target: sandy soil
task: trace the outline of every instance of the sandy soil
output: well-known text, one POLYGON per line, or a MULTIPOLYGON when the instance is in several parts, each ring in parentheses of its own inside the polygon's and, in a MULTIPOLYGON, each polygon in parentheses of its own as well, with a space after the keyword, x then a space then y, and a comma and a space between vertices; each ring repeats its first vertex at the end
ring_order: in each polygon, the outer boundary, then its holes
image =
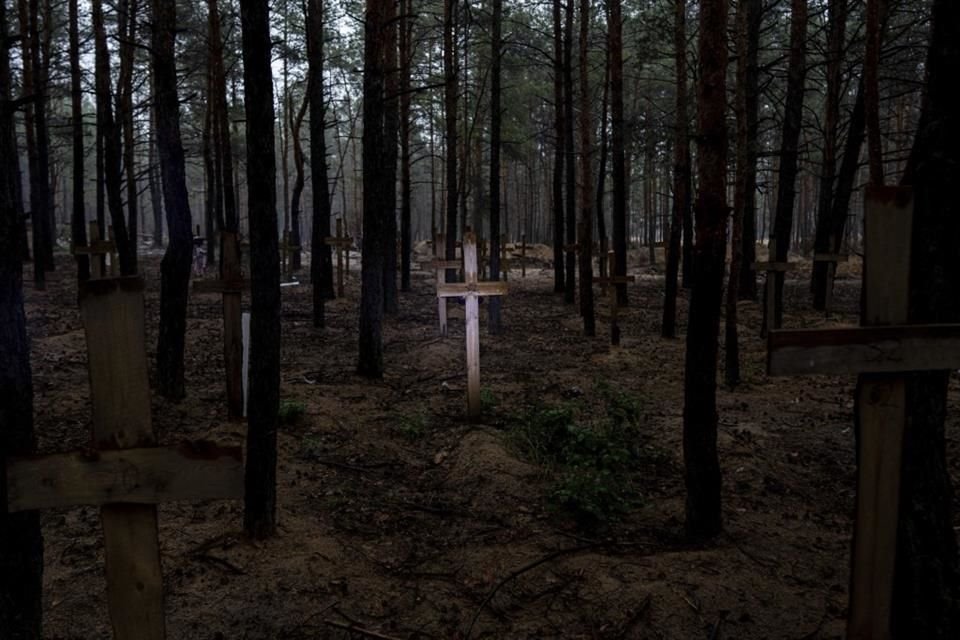
MULTIPOLYGON (((178 639, 357 638, 826 638, 842 637, 853 492, 852 378, 767 379, 757 304, 741 303, 744 384, 735 391, 719 390, 725 532, 713 545, 692 546, 684 541, 681 440, 683 341, 659 338, 663 264, 651 266, 636 252, 629 308, 621 312, 622 347, 610 350, 605 303, 598 305, 598 338, 583 339, 577 312, 554 294, 547 263, 530 264, 525 280, 514 270, 504 305, 505 336, 482 335, 482 383, 488 399, 481 423, 466 420, 462 309, 451 306, 451 336, 437 337, 432 273, 414 272, 412 293, 402 295, 400 312, 385 325, 386 376, 375 383, 355 376, 358 285, 355 262, 345 298, 328 304, 328 329, 311 329, 308 287, 283 289, 282 398, 303 405, 305 416, 280 430, 279 534, 263 544, 242 537, 240 503, 172 504, 159 509, 169 637, 178 639), (642 409, 636 465, 620 479, 634 499, 628 513, 604 526, 586 529, 548 500, 549 470, 521 456, 509 435, 530 405, 575 403, 584 415, 604 410, 600 382, 636 399, 642 409), (352 624, 381 635, 372 637, 341 629, 352 624)), ((46 292, 27 291, 39 438, 44 452, 82 447, 89 437, 90 408, 85 350, 70 259, 62 254, 46 292)), ((109 639, 98 510, 80 508, 45 512, 45 621, 48 638, 109 639)), ((162 443, 202 437, 242 444, 245 425, 227 420, 223 396, 219 297, 195 294, 190 301, 186 359, 189 397, 177 405, 154 397, 154 424, 162 443)), ((841 266, 838 313, 830 321, 808 310, 804 270, 788 281, 786 327, 809 327, 855 320, 859 282, 857 263, 841 266)), ((958 401, 953 387, 948 435, 954 482, 960 481, 958 401)), ((159 259, 145 258, 148 319, 157 318, 159 259)), ((157 326, 148 325, 148 351, 153 364, 157 326)))

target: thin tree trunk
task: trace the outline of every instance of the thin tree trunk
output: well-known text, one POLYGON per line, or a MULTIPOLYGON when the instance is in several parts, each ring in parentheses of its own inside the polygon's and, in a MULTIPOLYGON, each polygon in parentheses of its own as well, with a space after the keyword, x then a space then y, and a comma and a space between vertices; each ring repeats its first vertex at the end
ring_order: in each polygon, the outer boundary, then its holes
MULTIPOLYGON (((621 0, 612 0, 610 4, 609 41, 611 72, 610 80, 611 102, 611 137, 613 200, 612 221, 612 241, 615 258, 615 276, 625 276, 627 269, 627 208, 629 193, 625 152, 625 131, 623 89, 623 75, 622 4, 621 0)), ((628 302, 627 289, 624 285, 617 285, 617 304, 624 307, 628 302)))
POLYGON ((244 526, 246 534, 257 540, 274 535, 276 527, 276 486, 277 434, 279 403, 281 334, 280 329, 281 303, 276 201, 276 167, 274 129, 275 116, 272 81, 269 12, 267 0, 240 0, 242 34, 246 125, 246 144, 251 276, 251 313, 249 393, 244 526))
MULTIPOLYGON (((721 496, 721 477, 717 449, 717 428, 716 383, 718 338, 726 246, 727 205, 725 201, 727 136, 725 119, 727 51, 725 29, 699 29, 700 68, 698 94, 699 141, 697 163, 699 190, 696 206, 697 239, 694 256, 685 363, 683 434, 686 496, 686 531, 691 538, 708 538, 718 534, 722 527, 721 496)), ((701 0, 700 11, 701 25, 727 25, 727 0, 701 0)))
POLYGON ((312 311, 314 328, 325 327, 325 300, 334 297, 332 273, 331 247, 323 241, 330 236, 330 213, 331 209, 327 163, 324 87, 324 52, 323 45, 324 15, 323 0, 309 0, 307 20, 309 25, 308 50, 309 74, 308 89, 309 97, 312 210, 311 235, 311 263, 312 311))
MULTIPOLYGON (((120 0, 117 17, 118 22, 120 66, 118 85, 117 115, 121 120, 123 140, 123 163, 126 174, 128 251, 131 263, 131 273, 138 271, 138 234, 139 230, 138 195, 135 156, 135 139, 133 93, 133 76, 134 56, 136 48, 136 29, 138 9, 138 0, 120 0)), ((208 260, 214 260, 213 243, 208 245, 208 260)))
POLYGON ((386 72, 384 129, 387 174, 384 179, 384 221, 385 225, 382 249, 384 254, 383 273, 384 282, 383 291, 384 312, 392 316, 398 312, 397 273, 398 269, 397 241, 398 235, 396 209, 396 187, 398 167, 399 117, 399 102, 398 95, 400 86, 398 68, 398 34, 395 4, 391 4, 390 16, 387 26, 386 35, 384 68, 386 72))
MULTIPOLYGON (((69 49, 71 82, 72 154, 73 187, 71 222, 71 239, 74 246, 83 246, 87 244, 85 205, 84 198, 84 165, 85 161, 82 98, 82 90, 80 64, 78 16, 78 0, 69 0, 69 49)), ((88 255, 78 253, 75 257, 78 271, 78 280, 82 282, 90 278, 90 264, 88 255)))
POLYGON ((588 48, 589 42, 590 0, 581 0, 580 5, 579 59, 580 109, 579 119, 580 137, 580 218, 578 227, 580 298, 580 313, 582 317, 585 336, 592 337, 596 335, 593 293, 592 240, 594 187, 593 182, 591 121, 588 48))
MULTIPOLYGON (((445 81, 445 119, 446 139, 445 143, 446 165, 446 182, 445 186, 446 210, 446 260, 454 260, 456 256, 458 187, 457 182, 457 105, 458 71, 455 61, 455 37, 459 6, 457 0, 444 0, 444 9, 443 62, 445 81)), ((452 271, 447 271, 448 282, 454 275, 452 271)))
POLYGON ((568 0, 565 5, 564 54, 563 58, 564 82, 564 132, 566 159, 565 163, 566 179, 566 190, 565 194, 566 218, 565 222, 566 240, 570 250, 566 254, 566 265, 564 301, 568 305, 575 303, 576 285, 576 255, 572 250, 577 241, 576 198, 576 177, 574 127, 574 109, 573 62, 572 57, 573 48, 574 0, 568 0))
POLYGON ((608 150, 608 125, 607 127, 611 66, 611 49, 609 39, 609 34, 611 17, 608 10, 607 20, 608 26, 608 40, 606 53, 605 68, 600 120, 600 154, 596 193, 596 215, 599 250, 598 263, 598 270, 601 277, 607 276, 607 251, 608 247, 605 214, 605 196, 608 150))
POLYGON ((160 319, 157 354, 157 377, 159 394, 167 398, 177 400, 185 397, 184 370, 184 357, 187 303, 192 251, 192 220, 186 184, 184 150, 181 142, 175 57, 176 5, 164 0, 153 0, 153 23, 152 46, 155 89, 155 109, 157 125, 157 138, 169 240, 161 265, 160 319))
MULTIPOLYGON (((501 33, 502 13, 502 0, 493 0, 492 5, 491 40, 491 76, 490 185, 490 280, 500 281, 501 189, 501 61, 502 39, 501 33)), ((493 335, 500 335, 503 331, 501 312, 501 302, 499 296, 492 296, 489 301, 489 332, 493 335)))
MULTIPOLYGON (((675 0, 674 47, 676 74, 674 162, 673 187, 674 194, 670 234, 666 256, 666 273, 664 307, 660 334, 666 338, 676 337, 676 310, 681 253, 681 238, 685 243, 690 234, 687 230, 687 220, 691 206, 691 181, 687 105, 686 32, 686 12, 687 0, 675 0)), ((692 258, 688 258, 687 245, 683 244, 683 254, 684 283, 688 279, 692 258)))
POLYGON ((214 139, 214 146, 222 174, 222 188, 224 219, 224 229, 235 232, 239 230, 236 196, 234 190, 234 168, 229 111, 227 101, 223 54, 223 44, 217 0, 208 0, 208 25, 212 73, 212 92, 216 108, 214 139))
POLYGON ((412 37, 413 21, 411 0, 400 0, 400 33, 400 113, 401 177, 400 233, 401 237, 401 291, 408 293, 411 289, 411 255, 412 249, 411 226, 411 161, 410 142, 411 118, 411 98, 410 87, 412 56, 412 37))
MULTIPOLYGON (((33 245, 33 280, 35 290, 44 290, 46 267, 44 222, 47 216, 39 214, 46 211, 43 200, 46 189, 44 185, 46 180, 41 177, 40 170, 36 128, 36 110, 29 105, 24 110, 24 125, 28 164, 30 191, 30 201, 31 237, 33 245)), ((33 45, 31 15, 31 8, 27 0, 19 0, 18 7, 20 33, 22 70, 21 75, 22 91, 25 96, 34 96, 37 92, 35 77, 34 57, 32 51, 33 45)))
POLYGON ((745 41, 738 45, 738 74, 742 74, 744 96, 743 113, 746 138, 746 146, 745 167, 741 213, 742 221, 742 260, 737 291, 739 300, 757 300, 757 284, 755 271, 751 267, 756 261, 756 242, 757 238, 756 221, 757 146, 759 107, 759 42, 762 17, 762 6, 755 0, 749 0, 746 4, 745 41), (742 72, 739 68, 742 59, 744 66, 742 72))
POLYGON ((381 378, 383 374, 383 352, 382 325, 384 312, 383 295, 384 262, 383 248, 387 233, 387 222, 384 217, 393 213, 387 207, 391 199, 386 192, 394 186, 389 180, 390 172, 387 147, 389 138, 384 130, 387 117, 386 91, 387 61, 391 58, 387 52, 391 39, 388 33, 390 19, 393 13, 392 0, 371 0, 366 4, 365 24, 363 118, 363 242, 361 273, 362 282, 360 316, 358 373, 369 378, 381 378))
MULTIPOLYGON (((292 138, 295 175, 290 204, 292 231, 291 229, 291 241, 297 247, 301 246, 301 201, 305 184, 304 157, 300 138, 303 121, 309 105, 309 87, 299 108, 290 125, 292 138)), ((301 254, 300 249, 296 249, 292 257, 294 270, 299 270, 301 266, 301 254)))
MULTIPOLYGON (((12 39, 7 31, 6 2, 0 2, 0 154, 0 400, 0 461, 10 456, 33 454, 36 448, 33 420, 33 396, 29 338, 27 334, 22 286, 23 236, 23 219, 19 216, 15 202, 14 182, 17 178, 15 147, 14 109, 11 103, 11 77, 9 63, 9 47, 12 39)), ((43 544, 38 511, 9 513, 5 507, 7 500, 6 473, 0 475, 0 521, 0 627, 5 637, 28 640, 39 640, 42 636, 42 592, 43 544)))
POLYGON ((554 262, 554 293, 565 292, 565 260, 564 247, 565 246, 563 192, 564 150, 565 146, 563 100, 563 68, 562 64, 563 44, 561 13, 561 0, 553 0, 554 47, 553 73, 554 95, 554 131, 555 135, 554 160, 552 179, 552 199, 554 232, 553 236, 554 262))
POLYGON ((886 0, 866 0, 866 47, 863 71, 865 93, 866 125, 868 144, 868 161, 870 172, 870 182, 876 186, 882 186, 884 182, 883 156, 879 110, 879 72, 882 38, 881 15, 881 6, 886 0))
MULTIPOLYGON (((802 123, 806 54, 807 0, 792 0, 790 47, 791 51, 788 66, 787 88, 783 129, 779 158, 780 162, 776 210, 774 218, 772 239, 774 246, 774 261, 787 262, 793 224, 799 156, 798 144, 802 123)), ((779 327, 782 321, 784 272, 774 272, 775 284, 775 318, 765 320, 763 327, 779 327)), ((767 307, 766 302, 763 307, 765 316, 767 307)))
MULTIPOLYGON (((159 164, 157 155, 156 124, 156 108, 154 99, 150 108, 150 118, 148 182, 154 224, 153 233, 153 248, 163 248, 163 207, 159 173, 159 164)), ((151 95, 156 95, 153 86, 153 74, 151 70, 151 95)))

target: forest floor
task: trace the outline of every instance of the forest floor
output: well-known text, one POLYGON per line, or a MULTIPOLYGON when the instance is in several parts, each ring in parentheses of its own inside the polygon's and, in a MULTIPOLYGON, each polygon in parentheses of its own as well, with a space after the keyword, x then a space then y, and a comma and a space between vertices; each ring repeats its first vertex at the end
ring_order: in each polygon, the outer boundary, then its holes
MULTIPOLYGON (((160 533, 170 639, 418 638, 451 640, 461 638, 781 638, 794 640, 843 637, 854 492, 853 378, 767 378, 757 303, 739 305, 743 382, 735 391, 719 389, 719 451, 723 474, 724 533, 710 545, 692 545, 683 539, 684 494, 681 444, 684 340, 659 338, 663 285, 662 264, 650 267, 637 251, 631 260, 630 307, 621 311, 622 347, 609 348, 606 300, 598 297, 598 337, 584 339, 577 311, 552 292, 552 273, 544 263, 510 273, 510 292, 503 304, 505 335, 487 334, 485 304, 481 306, 483 420, 466 420, 463 307, 451 302, 450 336, 438 338, 432 273, 414 271, 412 292, 400 295, 400 313, 385 320, 385 378, 374 382, 356 376, 358 263, 349 277, 346 297, 327 304, 328 328, 312 329, 308 286, 283 289, 282 424, 279 435, 279 532, 271 541, 253 543, 241 536, 242 506, 238 501, 160 506, 160 533), (342 630, 352 624, 379 635, 342 630)), ((90 409, 85 343, 76 303, 74 272, 69 256, 60 255, 46 292, 26 291, 40 448, 46 452, 82 448, 89 439, 90 409)), ((95 507, 45 511, 45 636, 57 639, 109 639, 99 516, 95 507)), ((243 444, 245 424, 225 418, 219 295, 190 295, 186 359, 188 397, 176 405, 154 396, 154 426, 162 443, 201 438, 243 444)), ((860 263, 841 265, 836 314, 829 320, 809 310, 806 269, 787 280, 785 327, 856 323, 860 263)), ((147 287, 147 342, 151 366, 155 360, 160 258, 143 258, 147 287)), ((954 483, 960 485, 960 396, 953 380, 947 437, 954 483)), ((679 331, 685 331, 686 297, 681 293, 679 331)))

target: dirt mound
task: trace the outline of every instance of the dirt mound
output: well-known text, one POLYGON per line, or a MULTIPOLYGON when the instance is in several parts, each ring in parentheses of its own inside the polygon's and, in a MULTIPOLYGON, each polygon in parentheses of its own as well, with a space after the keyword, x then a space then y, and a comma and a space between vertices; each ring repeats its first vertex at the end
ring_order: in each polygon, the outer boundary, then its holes
POLYGON ((482 512, 502 512, 505 505, 529 497, 531 481, 539 475, 538 468, 519 460, 508 451, 500 437, 488 431, 482 430, 469 433, 461 440, 448 476, 448 483, 451 488, 469 497, 473 507, 482 512))

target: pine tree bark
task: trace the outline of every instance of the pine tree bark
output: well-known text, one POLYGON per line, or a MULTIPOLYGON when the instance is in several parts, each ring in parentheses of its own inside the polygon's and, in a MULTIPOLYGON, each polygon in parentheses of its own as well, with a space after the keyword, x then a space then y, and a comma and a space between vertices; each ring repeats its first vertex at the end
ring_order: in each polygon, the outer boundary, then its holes
POLYGON ((746 138, 746 155, 744 159, 743 190, 742 205, 735 204, 735 211, 742 211, 742 256, 737 293, 738 300, 758 300, 756 272, 751 268, 756 261, 756 214, 757 210, 756 199, 759 115, 759 42, 763 11, 762 4, 756 0, 746 0, 745 13, 745 41, 738 45, 738 86, 743 85, 743 122, 746 138))
MULTIPOLYGON (((698 108, 699 140, 697 163, 699 190, 696 206, 696 236, 685 360, 683 436, 686 495, 686 531, 691 538, 709 538, 718 534, 722 527, 721 500, 721 478, 717 449, 716 379, 719 324, 725 262, 728 207, 725 201, 727 136, 725 124, 727 47, 724 29, 699 29, 699 59, 698 108)), ((727 0, 700 0, 701 23, 707 25, 727 25, 727 0)))
MULTIPOLYGON (((33 245, 33 280, 35 290, 44 290, 46 279, 46 244, 45 221, 47 220, 45 202, 48 187, 46 179, 41 176, 36 127, 36 109, 28 105, 24 110, 24 132, 26 147, 30 189, 30 201, 31 237, 33 245)), ((24 96, 33 96, 37 95, 36 74, 33 52, 33 38, 31 34, 33 30, 32 15, 37 6, 34 0, 32 8, 27 0, 18 0, 19 33, 21 46, 21 83, 24 96)))
MULTIPOLYGON (((492 0, 491 39, 491 80, 490 179, 490 271, 489 280, 500 281, 501 191, 501 98, 502 0, 492 0)), ((493 335, 500 335, 503 331, 501 312, 501 301, 499 296, 494 296, 489 299, 488 314, 488 330, 493 335)))
POLYGON ((395 3, 391 5, 385 36, 386 37, 383 67, 385 71, 384 124, 386 167, 387 174, 384 178, 384 232, 382 250, 384 255, 383 268, 383 294, 384 310, 386 314, 395 315, 399 310, 397 279, 398 271, 398 253, 397 242, 398 236, 397 217, 396 186, 398 169, 399 111, 398 34, 395 3))
POLYGON ((868 150, 868 161, 871 185, 880 186, 884 185, 884 172, 879 107, 879 71, 882 35, 881 18, 881 4, 885 4, 885 0, 866 0, 866 28, 865 32, 866 44, 863 73, 865 92, 865 107, 868 150))
MULTIPOLYGON (((615 276, 626 276, 627 264, 627 207, 629 192, 627 181, 625 150, 625 131, 623 89, 623 79, 622 4, 621 0, 612 0, 610 4, 609 41, 610 66, 611 150, 613 193, 612 226, 612 241, 615 258, 615 276)), ((626 285, 617 285, 617 304, 624 307, 628 302, 626 285)))
MULTIPOLYGON (((676 74, 675 125, 673 187, 674 194, 668 247, 667 251, 664 308, 660 334, 666 338, 676 337, 676 311, 681 254, 681 240, 689 237, 687 221, 691 207, 691 180, 688 124, 686 46, 686 14, 687 0, 675 0, 674 11, 674 49, 676 74)), ((688 277, 692 259, 688 259, 686 243, 682 250, 685 282, 688 277)))
POLYGON ((0 226, 0 629, 5 637, 17 640, 40 640, 42 636, 42 593, 43 545, 38 511, 8 513, 5 461, 9 456, 33 454, 36 448, 33 420, 33 396, 29 338, 27 334, 22 285, 23 242, 24 222, 15 205, 14 181, 18 178, 12 150, 15 146, 14 107, 11 101, 11 76, 9 62, 9 45, 13 40, 7 32, 6 2, 0 2, 0 137, 0 226))
MULTIPOLYGON (((156 132, 156 114, 155 99, 153 99, 150 109, 149 157, 148 180, 148 185, 153 217, 153 248, 163 248, 163 206, 160 184, 156 132)), ((155 95, 152 70, 151 72, 151 96, 155 95)))
MULTIPOLYGON (((774 261, 787 262, 790 246, 791 235, 793 227, 797 177, 799 162, 799 140, 802 122, 806 62, 807 0, 791 0, 790 55, 788 65, 784 120, 779 158, 780 165, 776 208, 774 218, 772 239, 774 247, 774 261)), ((771 274, 775 279, 775 319, 765 319, 763 327, 777 327, 782 324, 784 272, 775 272, 771 274)), ((766 302, 763 306, 765 317, 767 306, 766 302)))
MULTIPOLYGON (((576 179, 574 121, 574 99, 575 89, 573 85, 573 48, 574 0, 568 0, 565 5, 564 50, 563 60, 564 78, 564 135, 566 159, 565 163, 566 181, 565 201, 566 215, 565 227, 567 244, 572 249, 577 242, 576 187, 576 179)), ((564 300, 567 305, 575 303, 576 287, 576 254, 572 251, 567 251, 565 265, 566 266, 564 300)))
POLYGON ((565 153, 563 98, 563 68, 562 64, 563 46, 561 11, 561 0, 554 0, 553 5, 554 44, 553 73, 554 97, 554 132, 555 136, 554 159, 552 178, 553 236, 554 264, 554 293, 565 292, 565 263, 564 246, 565 242, 563 192, 564 159, 565 153))
POLYGON ((592 263, 593 241, 593 200, 594 194, 592 158, 593 152, 591 111, 590 106, 591 100, 589 80, 589 42, 590 0, 580 0, 579 63, 580 103, 579 125, 580 133, 580 215, 578 233, 579 253, 580 311, 583 321, 584 336, 593 337, 596 333, 593 292, 593 271, 592 263))
MULTIPOLYGON (((117 113, 120 119, 123 139, 123 163, 126 175, 128 252, 130 257, 131 273, 136 273, 138 269, 138 235, 139 231, 138 190, 135 156, 135 138, 133 92, 133 74, 138 6, 138 0, 121 0, 118 4, 117 18, 118 22, 120 67, 118 81, 118 90, 117 113)), ((208 260, 214 260, 213 243, 208 243, 208 260)))
POLYGON ((412 250, 411 219, 411 154, 410 149, 411 119, 411 95, 410 88, 412 57, 412 38, 413 20, 411 0, 400 0, 400 97, 401 193, 400 218, 401 253, 401 291, 408 293, 411 289, 411 254, 412 250))
MULTIPOLYGON (((443 66, 445 81, 444 97, 445 103, 445 145, 446 179, 445 183, 446 213, 446 260, 454 260, 456 256, 458 186, 457 179, 458 170, 457 163, 457 155, 458 149, 457 110, 458 71, 455 61, 455 37, 459 3, 455 0, 444 0, 443 66)), ((448 282, 454 275, 452 271, 447 271, 448 282)))
MULTIPOLYGON (((393 187, 387 155, 388 138, 385 128, 387 118, 386 81, 388 71, 385 67, 390 39, 388 33, 390 18, 393 12, 391 0, 369 0, 366 5, 365 19, 363 117, 363 245, 361 271, 361 294, 358 373, 369 378, 381 378, 383 374, 383 351, 382 326, 384 311, 383 295, 384 261, 383 247, 387 236, 387 215, 393 215, 392 209, 388 209, 391 199, 385 192, 393 187)), ((455 216, 455 199, 448 195, 448 201, 453 203, 455 216)), ((452 250, 448 240, 447 250, 452 250)))
MULTIPOLYGON (((80 65, 78 11, 78 0, 69 0, 68 11, 69 47, 71 90, 72 177, 72 190, 71 237, 73 245, 82 246, 87 244, 85 203, 84 198, 84 168, 85 160, 82 97, 82 83, 80 65)), ((78 281, 87 281, 90 276, 89 256, 77 253, 75 257, 78 273, 78 281)))
MULTIPOLYGON (((731 254, 729 278, 726 297, 725 332, 725 383, 731 389, 740 383, 740 369, 737 301, 741 299, 740 286, 743 281, 742 273, 749 272, 755 290, 755 277, 747 258, 747 239, 744 229, 747 218, 755 215, 756 170, 757 156, 756 140, 757 106, 756 86, 751 84, 751 76, 756 70, 756 51, 751 52, 753 28, 759 28, 761 7, 761 0, 741 0, 737 7, 736 26, 736 43, 737 61, 735 99, 736 131, 736 168, 733 215, 731 229, 731 254)), ((755 74, 752 80, 756 82, 755 74)))
POLYGON ((327 162, 324 80, 324 50, 323 45, 324 15, 323 0, 309 0, 307 20, 310 26, 308 30, 308 47, 309 79, 307 88, 309 95, 311 177, 312 197, 311 252, 312 315, 314 327, 321 328, 325 326, 325 300, 334 297, 333 285, 331 247, 323 241, 331 235, 330 226, 331 209, 327 162))
MULTIPOLYGON (((960 570, 953 514, 953 493, 947 461, 944 429, 947 407, 948 371, 911 374, 907 382, 907 424, 904 433, 900 506, 892 617, 894 638, 954 638, 960 636, 960 570)), ((926 67, 928 80, 923 109, 904 181, 914 189, 914 208, 909 319, 911 323, 960 322, 960 301, 955 294, 960 282, 960 265, 957 261, 955 241, 960 233, 960 207, 955 195, 955 186, 960 180, 960 122, 955 118, 960 106, 960 97, 955 86, 960 70, 960 4, 950 0, 933 1, 931 38, 926 67)))
POLYGON ((217 0, 208 0, 208 36, 210 40, 210 61, 212 77, 212 92, 215 109, 215 124, 213 138, 216 162, 221 168, 222 182, 221 187, 222 193, 225 230, 235 232, 239 231, 239 220, 234 186, 233 155, 223 56, 223 43, 219 10, 217 0))
POLYGON ((152 43, 157 139, 169 241, 161 263, 160 319, 157 353, 157 380, 159 393, 166 398, 178 400, 185 396, 184 371, 184 357, 187 304, 192 252, 192 220, 186 184, 184 152, 180 132, 175 54, 176 4, 162 0, 153 0, 153 24, 152 43))
POLYGON ((251 288, 251 314, 249 392, 244 525, 245 533, 256 540, 273 536, 276 529, 276 489, 277 433, 279 405, 281 334, 280 329, 281 304, 278 232, 277 228, 276 165, 274 131, 275 118, 272 80, 269 12, 267 0, 240 0, 243 49, 248 200, 250 238, 251 288))
MULTIPOLYGON (((290 205, 292 230, 291 235, 291 241, 296 247, 301 245, 300 231, 302 212, 301 205, 302 195, 305 185, 305 163, 301 140, 302 124, 309 106, 309 88, 296 114, 291 114, 292 120, 290 124, 295 174, 290 205)), ((294 270, 299 270, 301 266, 301 255, 298 249, 292 257, 294 270)))

